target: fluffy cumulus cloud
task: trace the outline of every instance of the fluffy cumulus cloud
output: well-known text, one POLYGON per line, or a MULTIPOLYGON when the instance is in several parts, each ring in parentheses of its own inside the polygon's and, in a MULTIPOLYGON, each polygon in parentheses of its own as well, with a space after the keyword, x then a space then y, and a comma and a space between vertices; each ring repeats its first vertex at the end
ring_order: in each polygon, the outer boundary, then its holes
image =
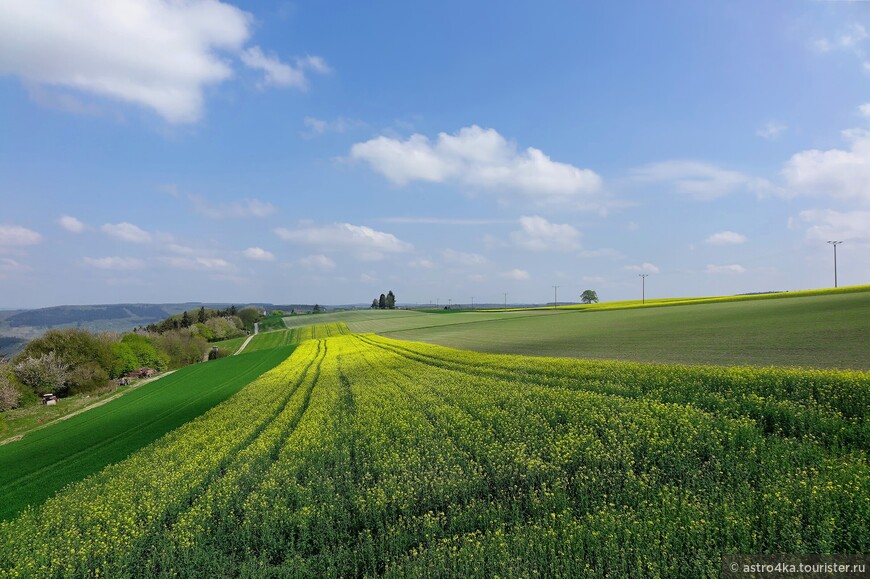
POLYGON ((711 235, 704 241, 708 244, 715 245, 728 245, 745 243, 747 240, 746 236, 732 231, 722 231, 711 235))
POLYGON ((16 247, 34 245, 40 243, 42 238, 41 234, 37 232, 18 225, 0 225, 0 248, 7 247, 16 247))
POLYGON ((242 254, 248 259, 256 261, 271 261, 275 259, 274 254, 262 248, 258 247, 252 247, 245 250, 242 254))
POLYGON ((809 239, 821 241, 838 240, 866 243, 870 243, 870 211, 857 211, 841 212, 828 209, 826 210, 809 210, 801 212, 797 221, 792 220, 792 225, 801 225, 807 227, 806 233, 809 239))
POLYGON ((58 219, 59 225, 65 230, 72 233, 82 233, 86 228, 85 224, 78 219, 74 217, 70 216, 63 216, 58 219))
POLYGON ((124 257, 110 256, 112 257, 95 258, 87 257, 83 258, 83 262, 87 265, 98 269, 113 270, 127 270, 140 269, 145 267, 145 262, 141 259, 129 257, 124 257))
POLYGON ((633 179, 643 183, 665 183, 679 193, 696 200, 705 201, 713 200, 740 191, 764 193, 774 188, 767 180, 757 178, 735 171, 724 169, 710 163, 688 160, 671 160, 644 165, 632 171, 633 179))
POLYGON ((259 84, 260 89, 271 86, 307 89, 309 83, 305 73, 310 71, 322 74, 328 73, 330 69, 323 58, 315 56, 307 56, 303 58, 297 58, 294 65, 283 62, 274 54, 266 54, 258 45, 247 49, 241 53, 240 57, 243 63, 250 68, 259 70, 264 74, 263 79, 259 84))
POLYGON ((524 281, 529 279, 529 272, 521 269, 516 268, 501 273, 500 276, 502 278, 517 281, 524 281))
POLYGON ((659 268, 653 264, 645 262, 640 265, 631 265, 625 266, 626 270, 640 273, 655 274, 660 272, 659 268))
POLYGON ((738 264, 720 265, 713 265, 711 264, 706 266, 705 272, 709 274, 740 274, 745 273, 746 269, 742 266, 738 264))
POLYGON ((454 134, 440 133, 434 141, 421 134, 415 134, 405 140, 383 136, 351 146, 351 158, 367 162, 373 169, 397 185, 404 185, 413 181, 423 181, 439 183, 453 182, 484 189, 513 190, 538 198, 561 198, 597 192, 601 185, 601 178, 593 171, 553 160, 540 150, 530 147, 522 151, 495 130, 472 125, 454 134))
POLYGON ((823 150, 806 150, 793 155, 784 165, 782 172, 786 185, 786 192, 790 195, 827 196, 843 201, 870 204, 870 131, 862 129, 853 129, 842 132, 848 144, 848 148, 823 150))
POLYGON ((362 226, 345 223, 336 223, 331 225, 302 227, 297 229, 279 228, 275 230, 275 234, 283 240, 316 247, 322 250, 327 250, 349 251, 364 259, 380 259, 387 253, 397 253, 412 250, 412 245, 401 240, 390 233, 375 230, 366 226, 362 226))
POLYGON ((146 243, 152 240, 151 234, 135 225, 127 222, 123 222, 118 224, 105 224, 101 227, 101 231, 120 240, 133 243, 146 243))
POLYGON ((329 271, 335 269, 336 264, 333 260, 326 256, 321 254, 307 256, 299 260, 299 263, 303 266, 312 269, 316 269, 324 271, 329 271))
POLYGON ((580 232, 571 225, 552 223, 540 216, 524 216, 519 219, 520 230, 512 232, 510 237, 513 244, 524 249, 535 251, 544 251, 548 250, 565 251, 576 249, 579 245, 580 232))
POLYGON ((80 114, 97 114, 100 108, 82 101, 76 95, 57 91, 65 89, 133 104, 152 110, 171 123, 191 123, 203 116, 205 89, 234 77, 231 57, 237 56, 244 65, 264 74, 259 86, 307 88, 307 72, 326 73, 330 69, 320 56, 297 57, 291 65, 255 46, 244 48, 252 29, 253 17, 235 6, 216 0, 117 0, 108 3, 94 0, 32 0, 24 2, 0 2, 0 74, 16 75, 26 83, 32 98, 38 103, 80 114))
POLYGON ((215 0, 114 0, 108 3, 94 0, 66 0, 62 2, 33 0, 25 2, 0 2, 0 73, 13 74, 37 85, 66 87, 147 107, 173 123, 194 122, 202 116, 204 87, 227 80, 234 74, 223 53, 238 53, 248 38, 252 17, 235 7, 215 0))

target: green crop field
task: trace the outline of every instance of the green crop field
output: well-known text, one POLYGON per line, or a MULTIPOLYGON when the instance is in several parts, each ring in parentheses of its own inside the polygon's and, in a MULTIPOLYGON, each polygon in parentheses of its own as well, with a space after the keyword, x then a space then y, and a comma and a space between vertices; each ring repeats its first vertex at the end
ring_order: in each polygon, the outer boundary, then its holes
POLYGON ((250 352, 296 344, 309 339, 316 339, 342 335, 350 333, 345 324, 340 322, 296 327, 291 329, 271 331, 259 334, 254 337, 243 352, 250 352))
POLYGON ((225 351, 229 354, 234 354, 242 344, 247 337, 243 336, 241 337, 233 338, 225 340, 214 342, 209 343, 209 347, 217 347, 221 350, 225 351))
MULTIPOLYGON (((420 314, 446 323, 422 322, 428 318, 413 318, 420 327, 402 326, 404 317, 393 322, 385 320, 370 323, 368 329, 395 338, 427 342, 483 352, 694 364, 781 366, 854 369, 870 369, 870 291, 773 299, 747 300, 666 307, 589 311, 549 311, 551 315, 535 315, 531 311, 518 312, 515 318, 502 314, 463 313, 446 316, 420 314), (460 318, 478 323, 449 323, 460 318), (503 316, 490 319, 477 316, 503 316)), ((349 327, 357 332, 358 325, 350 322, 349 327)))
POLYGON ((103 405, 43 429, 28 434, 21 440, 0 447, 0 518, 8 518, 29 504, 38 504, 69 483, 98 471, 107 465, 119 461, 173 429, 200 415, 237 392, 259 375, 277 365, 292 352, 292 347, 217 360, 184 368, 170 375, 140 387, 103 405))
POLYGON ((863 553, 870 552, 869 373, 853 372, 672 366, 481 354, 363 334, 304 341, 288 360, 215 408, 120 462, 69 487, 66 492, 0 525, 0 576, 378 576, 395 577, 560 576, 668 576, 719 577, 722 553, 863 553))

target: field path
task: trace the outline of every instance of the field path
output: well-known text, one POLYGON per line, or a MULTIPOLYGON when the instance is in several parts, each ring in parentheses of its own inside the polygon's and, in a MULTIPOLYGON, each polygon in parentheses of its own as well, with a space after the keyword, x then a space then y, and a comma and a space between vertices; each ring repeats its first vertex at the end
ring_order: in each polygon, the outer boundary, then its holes
POLYGON ((258 334, 258 328, 259 324, 255 322, 254 327, 254 333, 247 337, 245 341, 241 345, 239 348, 233 355, 237 355, 243 352, 252 339, 258 334))

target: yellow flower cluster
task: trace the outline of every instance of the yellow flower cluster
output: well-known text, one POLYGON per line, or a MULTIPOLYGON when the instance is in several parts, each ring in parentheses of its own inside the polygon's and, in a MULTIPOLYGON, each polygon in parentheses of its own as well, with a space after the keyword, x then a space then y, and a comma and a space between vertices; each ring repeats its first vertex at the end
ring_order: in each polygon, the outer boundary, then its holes
POLYGON ((477 354, 368 335, 343 335, 347 328, 315 329, 285 362, 221 405, 118 464, 66 489, 62 494, 0 526, 0 577, 41 576, 573 576, 718 576, 721 554, 737 552, 858 553, 870 551, 870 475, 866 413, 870 379, 866 373, 680 367, 477 354))

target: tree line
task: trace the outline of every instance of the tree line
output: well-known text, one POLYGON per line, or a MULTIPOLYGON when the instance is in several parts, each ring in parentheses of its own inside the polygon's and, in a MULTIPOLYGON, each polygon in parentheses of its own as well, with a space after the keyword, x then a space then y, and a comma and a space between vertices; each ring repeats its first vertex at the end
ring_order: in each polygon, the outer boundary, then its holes
MULTIPOLYGON (((53 393, 61 396, 90 392, 104 388, 116 380, 145 367, 158 371, 181 367, 204 360, 212 342, 245 335, 262 316, 256 308, 238 308, 231 306, 222 310, 199 308, 171 316, 161 321, 125 334, 103 332, 95 333, 76 328, 52 329, 42 336, 27 343, 22 351, 9 361, 0 360, 0 413, 23 404, 34 403, 40 394, 53 393)), ((218 350, 219 357, 232 352, 218 350)))
POLYGON ((391 289, 386 295, 382 293, 378 298, 373 299, 370 309, 395 309, 396 305, 395 295, 393 293, 391 289))

